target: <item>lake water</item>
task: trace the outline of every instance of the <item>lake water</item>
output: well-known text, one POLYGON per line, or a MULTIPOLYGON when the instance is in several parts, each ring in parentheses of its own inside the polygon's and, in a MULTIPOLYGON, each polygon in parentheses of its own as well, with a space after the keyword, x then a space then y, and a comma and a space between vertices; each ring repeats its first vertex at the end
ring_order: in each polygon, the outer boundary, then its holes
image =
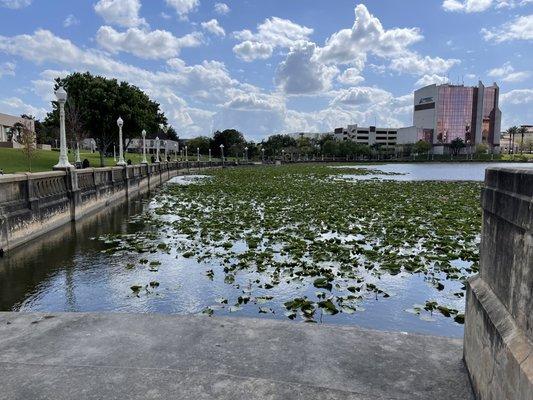
MULTIPOLYGON (((311 296, 318 290, 310 285, 281 284, 273 289, 254 291, 252 301, 236 311, 220 303, 223 299, 234 299, 238 296, 248 297, 247 288, 251 280, 259 278, 253 273, 237 274, 235 284, 229 285, 225 282, 221 262, 211 261, 200 262, 183 257, 173 250, 166 254, 144 254, 140 255, 106 254, 102 252, 108 247, 104 242, 92 239, 107 234, 134 234, 144 229, 143 223, 132 218, 148 208, 153 200, 146 198, 138 199, 59 229, 41 239, 8 253, 0 262, 0 311, 86 312, 95 311, 179 314, 198 314, 210 306, 216 315, 227 315, 286 319, 283 301, 306 295, 311 296), (152 270, 138 267, 140 257, 160 261, 160 265, 152 270), (143 282, 161 282, 136 293, 131 291, 131 286, 143 282), (214 271, 213 279, 206 279, 206 270, 214 271), (278 301, 269 301, 267 296, 273 296, 278 301)), ((401 274, 377 278, 368 277, 368 281, 379 280, 379 287, 391 295, 389 300, 369 294, 365 297, 354 314, 320 315, 317 322, 354 325, 385 330, 404 331, 460 337, 463 331, 462 326, 439 314, 421 316, 406 312, 430 297, 460 311, 464 311, 464 299, 457 295, 463 285, 458 281, 446 282, 446 290, 437 290, 429 284, 423 274, 401 274)), ((418 180, 424 179, 443 180, 482 180, 485 167, 499 165, 478 163, 432 164, 388 164, 364 167, 406 175, 387 175, 385 179, 418 180)), ((187 177, 174 183, 189 184, 202 177, 187 177)), ((525 164, 502 164, 502 166, 525 167, 525 164)), ((360 176, 353 177, 367 179, 370 175, 360 176)))
POLYGON ((524 168, 533 169, 533 163, 477 163, 473 162, 451 163, 438 163, 394 163, 378 165, 356 166, 352 165, 340 166, 336 166, 331 168, 363 168, 382 171, 386 173, 396 174, 398 175, 382 175, 378 174, 362 175, 353 175, 347 174, 342 177, 348 179, 360 180, 383 179, 402 181, 436 180, 449 181, 484 181, 485 173, 486 168, 491 167, 524 168))

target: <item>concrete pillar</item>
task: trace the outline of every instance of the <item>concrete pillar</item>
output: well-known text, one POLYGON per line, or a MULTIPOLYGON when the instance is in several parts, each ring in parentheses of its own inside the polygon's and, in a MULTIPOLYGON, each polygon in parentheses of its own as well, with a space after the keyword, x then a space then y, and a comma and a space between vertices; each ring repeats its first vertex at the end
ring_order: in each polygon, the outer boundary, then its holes
POLYGON ((486 175, 485 187, 482 194, 483 224, 480 251, 480 274, 470 279, 467 285, 464 349, 464 358, 478 400, 498 400, 502 399, 533 400, 533 169, 488 168, 486 175))

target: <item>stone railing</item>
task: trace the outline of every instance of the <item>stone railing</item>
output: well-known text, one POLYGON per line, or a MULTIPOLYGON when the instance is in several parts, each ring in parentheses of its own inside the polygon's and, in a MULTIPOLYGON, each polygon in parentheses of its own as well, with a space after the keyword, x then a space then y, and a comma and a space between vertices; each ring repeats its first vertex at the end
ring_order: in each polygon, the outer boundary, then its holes
POLYGON ((144 165, 134 165, 122 167, 93 168, 77 170, 55 171, 39 173, 0 175, 0 254, 29 241, 64 224, 77 220, 88 214, 102 209, 117 201, 151 190, 174 176, 205 168, 222 166, 217 162, 163 162, 158 164, 144 165))
POLYGON ((465 327, 464 357, 476 395, 479 400, 533 400, 533 169, 520 170, 500 168, 489 168, 486 173, 485 187, 482 194, 483 224, 480 252, 480 274, 468 281, 465 327))

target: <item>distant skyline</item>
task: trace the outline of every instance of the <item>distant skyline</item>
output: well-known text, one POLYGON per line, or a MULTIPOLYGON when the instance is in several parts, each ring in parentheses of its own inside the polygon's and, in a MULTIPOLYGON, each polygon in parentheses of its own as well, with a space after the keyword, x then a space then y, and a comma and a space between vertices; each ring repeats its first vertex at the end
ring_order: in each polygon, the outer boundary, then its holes
POLYGON ((497 82, 501 88, 502 130, 514 124, 533 124, 533 0, 391 0, 375 1, 323 0, 225 0, 76 0, 0 0, 0 113, 30 113, 42 119, 51 108, 53 78, 77 71, 85 71, 129 82, 141 88, 157 101, 181 137, 209 135, 216 129, 237 128, 249 139, 258 140, 270 134, 303 131, 320 132, 351 124, 400 127, 412 124, 412 94, 414 89, 427 84, 449 82, 475 86, 480 78, 487 85, 497 82))

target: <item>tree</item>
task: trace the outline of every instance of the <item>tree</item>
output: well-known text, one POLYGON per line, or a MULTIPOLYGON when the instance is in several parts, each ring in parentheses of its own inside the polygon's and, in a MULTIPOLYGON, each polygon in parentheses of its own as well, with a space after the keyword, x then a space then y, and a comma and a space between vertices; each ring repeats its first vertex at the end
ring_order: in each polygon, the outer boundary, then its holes
POLYGON ((415 143, 413 147, 413 151, 418 154, 422 154, 427 153, 431 150, 431 144, 426 141, 422 140, 419 140, 419 141, 415 143))
POLYGON ((523 154, 524 142, 524 136, 527 132, 527 128, 525 126, 521 126, 523 127, 518 128, 517 132, 520 136, 521 135, 520 149, 520 153, 523 154))
POLYGON ((197 148, 199 148, 201 154, 208 154, 209 150, 211 147, 212 139, 208 137, 203 136, 199 136, 188 140, 187 143, 188 148, 192 151, 196 151, 197 148))
MULTIPOLYGON (((95 139, 100 156, 102 166, 104 156, 112 146, 118 144, 118 130, 116 121, 120 116, 124 121, 123 133, 127 148, 132 138, 139 137, 143 129, 149 132, 156 132, 160 124, 167 124, 167 119, 161 111, 158 103, 150 100, 148 96, 138 88, 125 82, 119 82, 115 79, 109 79, 87 73, 74 73, 62 79, 56 78, 56 90, 61 84, 65 87, 76 108, 83 131, 95 139)), ((58 104, 54 102, 52 112, 48 114, 45 121, 57 126, 59 119, 58 104)), ((66 106, 67 120, 71 108, 66 106)))
POLYGON ((465 147, 467 147, 466 146, 462 138, 456 138, 451 141, 450 145, 453 155, 458 155, 461 149, 465 147))
POLYGON ((487 153, 488 149, 489 148, 487 144, 483 143, 478 143, 475 147, 475 154, 479 155, 487 153))
POLYGON ((36 136, 29 123, 22 123, 18 122, 14 127, 19 132, 18 141, 22 146, 22 151, 26 157, 28 162, 28 169, 31 173, 32 167, 32 159, 36 151, 36 136))
POLYGON ((518 127, 517 126, 513 126, 509 128, 508 128, 506 132, 508 134, 509 138, 509 145, 508 154, 514 153, 514 140, 515 136, 518 131, 518 127))
POLYGON ((221 132, 216 130, 212 143, 212 150, 214 155, 220 156, 220 145, 224 145, 225 155, 236 155, 240 151, 242 152, 245 146, 245 141, 244 137, 242 133, 234 129, 228 129, 221 132))
POLYGON ((288 135, 277 134, 271 136, 265 141, 262 142, 262 145, 265 150, 265 156, 272 157, 280 153, 284 149, 286 150, 292 147, 296 149, 297 142, 294 138, 288 135))

